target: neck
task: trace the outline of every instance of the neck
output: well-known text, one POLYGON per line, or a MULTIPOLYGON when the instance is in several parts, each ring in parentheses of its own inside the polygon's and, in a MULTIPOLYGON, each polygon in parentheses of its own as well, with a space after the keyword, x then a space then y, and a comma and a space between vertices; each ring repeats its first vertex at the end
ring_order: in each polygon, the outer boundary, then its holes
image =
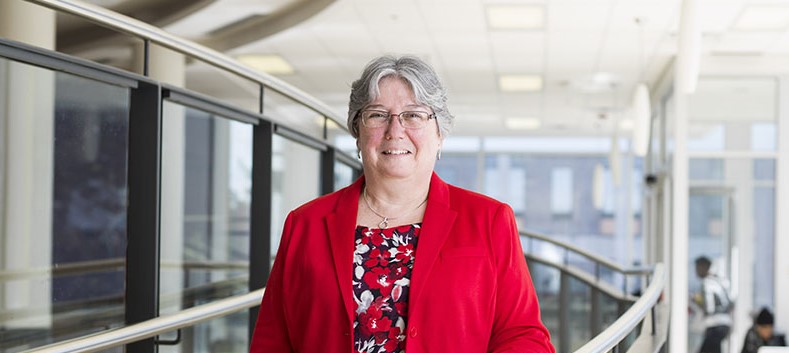
POLYGON ((367 178, 360 199, 359 217, 361 222, 371 225, 376 225, 382 229, 402 224, 421 221, 429 190, 429 179, 426 183, 401 182, 388 180, 382 183, 376 182, 376 178, 367 178))
POLYGON ((413 206, 417 203, 421 203, 426 197, 428 193, 430 184, 430 178, 422 182, 411 180, 404 180, 400 181, 394 180, 379 181, 375 178, 366 178, 364 187, 366 190, 369 200, 374 207, 378 205, 384 210, 388 207, 393 208, 413 206))

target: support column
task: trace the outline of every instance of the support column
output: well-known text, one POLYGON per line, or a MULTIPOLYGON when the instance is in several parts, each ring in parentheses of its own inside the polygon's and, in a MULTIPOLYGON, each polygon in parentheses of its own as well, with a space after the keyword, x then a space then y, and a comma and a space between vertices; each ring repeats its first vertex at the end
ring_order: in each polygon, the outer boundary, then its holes
POLYGON ((789 302, 783 299, 789 297, 789 281, 785 280, 789 277, 789 257, 786 253, 786 249, 789 249, 789 217, 785 217, 789 212, 789 103, 789 77, 784 77, 780 80, 779 89, 778 110, 778 155, 776 176, 775 197, 776 206, 775 251, 774 257, 775 261, 774 279, 775 323, 776 328, 785 332, 789 331, 789 302))
POLYGON ((688 272, 692 269, 688 269, 688 189, 687 117, 688 95, 677 90, 674 97, 675 111, 672 135, 674 142, 674 148, 672 157, 671 186, 671 212, 670 269, 669 277, 670 281, 670 309, 669 352, 684 352, 688 350, 688 272))
MULTIPOLYGON (((52 265, 52 201, 53 169, 55 77, 53 72, 23 64, 0 60, 0 116, 0 211, 0 272, 34 268, 49 269, 52 265)), ((2 0, 0 4, 0 37, 54 50, 55 40, 55 13, 51 10, 19 0, 2 0)), ((37 277, 0 284, 0 310, 33 308, 49 314, 51 306, 51 277, 37 277)), ((33 328, 50 329, 52 322, 51 314, 34 317, 18 317, 6 323, 7 328, 33 328)))

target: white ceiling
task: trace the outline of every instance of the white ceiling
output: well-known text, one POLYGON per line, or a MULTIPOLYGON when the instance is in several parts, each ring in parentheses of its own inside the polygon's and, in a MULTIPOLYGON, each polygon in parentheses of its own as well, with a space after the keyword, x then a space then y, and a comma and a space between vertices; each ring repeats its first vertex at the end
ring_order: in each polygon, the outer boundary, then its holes
MULTIPOLYGON (((231 55, 251 53, 280 55, 295 68, 295 74, 277 76, 324 101, 341 116, 345 116, 350 85, 371 58, 386 53, 416 55, 428 61, 436 68, 449 90, 450 108, 457 118, 453 135, 568 135, 609 136, 629 115, 628 110, 636 83, 643 79, 651 88, 670 67, 676 51, 681 0, 337 0, 323 11, 291 28, 231 51, 231 55), (543 28, 531 30, 492 30, 487 22, 486 8, 502 4, 524 4, 541 6, 545 11, 543 28), (498 76, 507 74, 536 74, 543 78, 544 86, 540 92, 506 93, 498 88, 498 76), (505 126, 507 118, 537 118, 543 123, 538 130, 512 130, 505 126)), ((789 72, 789 33, 786 28, 763 30, 740 30, 734 28, 746 10, 766 7, 769 12, 789 17, 789 1, 725 0, 699 0, 704 54, 702 74, 740 74, 748 70, 763 74, 789 72)), ((219 0, 205 9, 165 29, 197 41, 205 33, 253 14, 267 14, 289 1, 219 0)), ((197 74, 189 83, 202 91, 236 101, 254 98, 255 88, 243 89, 243 85, 221 82, 214 73, 196 66, 190 70, 197 74)))

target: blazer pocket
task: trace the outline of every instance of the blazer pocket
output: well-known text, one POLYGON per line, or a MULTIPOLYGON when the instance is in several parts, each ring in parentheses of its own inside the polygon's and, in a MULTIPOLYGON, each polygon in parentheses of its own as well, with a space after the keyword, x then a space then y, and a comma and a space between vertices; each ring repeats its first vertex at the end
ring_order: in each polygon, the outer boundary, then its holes
POLYGON ((455 248, 442 249, 441 256, 445 258, 466 257, 484 257, 485 255, 484 250, 478 247, 459 247, 455 248))

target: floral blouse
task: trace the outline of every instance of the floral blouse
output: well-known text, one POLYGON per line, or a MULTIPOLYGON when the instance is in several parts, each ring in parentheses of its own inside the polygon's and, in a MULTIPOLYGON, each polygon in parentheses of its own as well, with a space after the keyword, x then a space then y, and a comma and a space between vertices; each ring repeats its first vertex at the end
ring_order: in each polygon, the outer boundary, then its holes
POLYGON ((420 224, 412 224, 385 229, 369 228, 361 226, 356 227, 354 259, 353 292, 355 304, 354 341, 355 352, 375 353, 388 352, 405 352, 406 326, 410 280, 420 228, 420 224))

